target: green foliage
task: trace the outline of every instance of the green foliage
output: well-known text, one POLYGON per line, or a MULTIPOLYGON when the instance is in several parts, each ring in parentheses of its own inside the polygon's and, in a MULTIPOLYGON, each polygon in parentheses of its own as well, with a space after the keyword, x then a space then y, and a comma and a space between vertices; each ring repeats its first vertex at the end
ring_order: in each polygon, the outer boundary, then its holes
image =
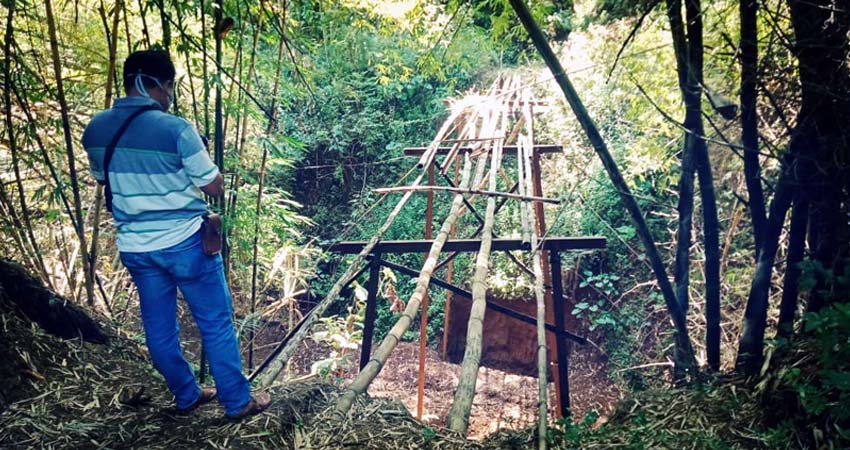
POLYGON ((850 344, 850 303, 836 303, 818 313, 807 313, 805 319, 805 332, 813 333, 818 343, 819 376, 814 380, 805 381, 799 368, 790 368, 785 378, 795 386, 802 404, 807 413, 815 416, 827 414, 850 426, 850 344))

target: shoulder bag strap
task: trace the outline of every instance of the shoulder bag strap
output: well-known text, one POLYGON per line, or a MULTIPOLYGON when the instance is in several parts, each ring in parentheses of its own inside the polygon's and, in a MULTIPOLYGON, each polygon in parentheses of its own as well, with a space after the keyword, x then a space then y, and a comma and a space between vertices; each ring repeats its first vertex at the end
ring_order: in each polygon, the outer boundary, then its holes
POLYGON ((103 169, 105 185, 105 204, 108 211, 112 213, 112 192, 109 180, 109 166, 118 142, 134 120, 139 116, 145 112, 160 108, 154 105, 148 105, 137 110, 132 113, 119 128, 105 149, 103 164, 103 169))

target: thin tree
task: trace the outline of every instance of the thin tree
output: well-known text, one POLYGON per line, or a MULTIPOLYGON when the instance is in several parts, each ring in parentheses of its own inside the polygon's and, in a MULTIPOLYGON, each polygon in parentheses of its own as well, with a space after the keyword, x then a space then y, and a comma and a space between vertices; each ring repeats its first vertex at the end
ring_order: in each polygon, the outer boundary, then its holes
MULTIPOLYGON (((257 296, 258 257, 260 225, 263 191, 266 173, 266 167, 268 155, 268 148, 264 147, 260 165, 255 212, 252 249, 252 267, 250 312, 253 317, 255 312, 257 296)), ((266 130, 266 136, 270 135, 276 126, 276 109, 275 101, 278 94, 284 47, 282 38, 279 42, 276 70, 271 97, 272 101, 269 121, 266 130)), ((254 326, 249 328, 249 348, 248 363, 249 369, 253 369, 254 339, 254 326)), ((254 56, 252 52, 249 74, 253 72, 254 56)), ((285 5, 284 3, 281 22, 285 22, 285 5)), ((256 50, 256 37, 259 32, 259 28, 254 39, 254 50, 256 50)))
MULTIPOLYGON (((108 65, 106 75, 106 83, 104 101, 104 108, 110 108, 112 101, 114 86, 114 76, 117 58, 118 28, 120 17, 124 4, 123 0, 118 0, 114 6, 111 34, 109 28, 106 29, 108 40, 108 65)), ((96 276, 97 270, 97 259, 100 229, 100 218, 102 210, 103 194, 103 185, 97 184, 95 193, 94 210, 94 218, 92 226, 92 233, 90 253, 90 258, 91 262, 90 267, 92 279, 96 276)), ((104 297, 103 300, 108 305, 109 300, 104 297)))
POLYGON ((702 12, 699 0, 685 0, 686 21, 683 26, 681 14, 682 0, 667 0, 667 12, 670 22, 676 56, 678 78, 686 110, 684 125, 685 130, 679 198, 679 223, 676 262, 677 297, 684 313, 688 311, 689 261, 693 207, 693 180, 694 168, 698 174, 703 213, 703 231, 705 254, 705 284, 706 350, 709 369, 718 370, 720 365, 720 266, 719 223, 710 160, 704 136, 705 132, 702 116, 703 64, 703 37, 702 12))

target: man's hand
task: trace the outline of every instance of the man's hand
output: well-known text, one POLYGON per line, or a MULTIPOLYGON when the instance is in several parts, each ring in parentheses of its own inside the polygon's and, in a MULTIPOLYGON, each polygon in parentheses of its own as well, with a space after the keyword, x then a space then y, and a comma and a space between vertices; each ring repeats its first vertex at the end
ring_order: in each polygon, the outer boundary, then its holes
POLYGON ((213 181, 206 185, 200 188, 202 192, 211 197, 221 197, 224 193, 224 181, 223 176, 219 173, 213 181))

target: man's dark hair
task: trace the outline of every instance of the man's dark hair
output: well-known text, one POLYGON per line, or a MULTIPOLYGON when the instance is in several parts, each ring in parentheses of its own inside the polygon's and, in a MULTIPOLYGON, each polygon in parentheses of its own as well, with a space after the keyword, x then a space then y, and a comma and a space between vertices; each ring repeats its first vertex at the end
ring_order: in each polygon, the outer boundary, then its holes
MULTIPOLYGON (((144 50, 142 51, 137 51, 128 56, 123 67, 123 84, 125 92, 129 93, 130 90, 135 87, 135 76, 139 73, 156 78, 162 84, 174 80, 176 71, 168 53, 162 50, 144 50)), ((152 88, 157 86, 155 82, 147 77, 141 77, 145 88, 152 88)))

